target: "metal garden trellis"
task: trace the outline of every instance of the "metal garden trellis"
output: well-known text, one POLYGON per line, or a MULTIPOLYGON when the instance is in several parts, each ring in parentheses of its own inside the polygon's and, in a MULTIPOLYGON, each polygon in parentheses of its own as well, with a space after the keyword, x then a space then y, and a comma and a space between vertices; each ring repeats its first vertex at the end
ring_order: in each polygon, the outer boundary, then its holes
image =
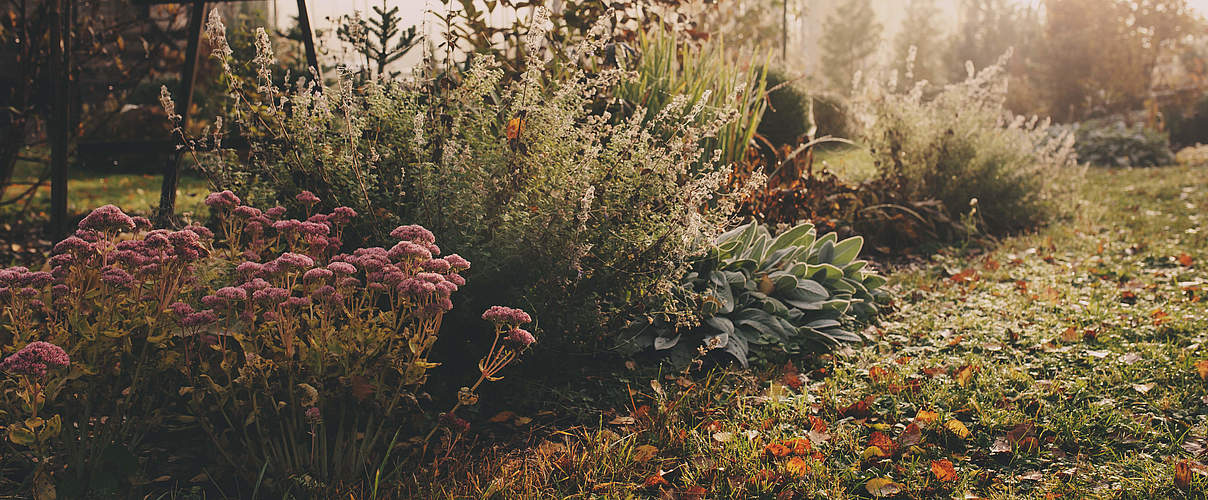
MULTIPOLYGON (((180 93, 181 111, 180 127, 187 128, 190 116, 189 110, 195 86, 196 67, 199 49, 202 20, 205 15, 205 4, 210 3, 229 3, 246 0, 195 0, 191 2, 184 0, 136 0, 150 4, 177 4, 192 3, 192 9, 189 20, 186 59, 182 73, 180 93)), ((176 194, 180 171, 180 153, 171 156, 164 169, 159 208, 156 218, 162 222, 170 220, 174 212, 176 200, 176 194)), ((317 60, 317 56, 306 0, 297 0, 299 26, 302 31, 308 66, 317 72, 321 70, 317 60)))

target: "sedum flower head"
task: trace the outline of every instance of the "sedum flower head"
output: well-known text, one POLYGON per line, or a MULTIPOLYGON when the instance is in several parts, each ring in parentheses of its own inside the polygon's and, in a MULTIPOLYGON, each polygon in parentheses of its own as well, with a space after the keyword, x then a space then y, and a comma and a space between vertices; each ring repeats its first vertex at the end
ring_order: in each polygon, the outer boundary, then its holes
POLYGON ((78 227, 82 230, 90 230, 103 232, 131 230, 136 227, 134 220, 119 208, 113 205, 105 205, 94 210, 79 223, 78 227))
POLYGON ((0 369, 15 374, 40 377, 45 375, 48 369, 65 367, 70 365, 70 360, 66 352, 58 346, 44 341, 36 341, 27 345, 14 354, 7 357, 0 364, 0 369))

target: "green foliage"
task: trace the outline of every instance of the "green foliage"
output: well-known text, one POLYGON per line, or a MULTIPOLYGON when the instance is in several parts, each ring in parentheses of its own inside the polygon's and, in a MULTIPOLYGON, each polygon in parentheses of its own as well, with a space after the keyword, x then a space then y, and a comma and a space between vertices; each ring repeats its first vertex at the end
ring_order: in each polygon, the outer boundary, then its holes
POLYGON ((671 327, 664 318, 655 320, 651 343, 656 351, 670 351, 673 360, 681 364, 696 357, 701 347, 710 351, 719 349, 746 367, 749 357, 764 357, 771 348, 797 353, 825 350, 842 342, 858 342, 861 338, 845 329, 858 322, 872 320, 878 313, 877 303, 886 297, 880 287, 886 283, 884 278, 866 270, 868 262, 856 259, 864 242, 861 237, 852 237, 839 242, 834 232, 818 238, 812 224, 801 224, 773 237, 764 225, 749 223, 723 234, 683 279, 682 292, 693 303, 700 325, 690 329, 671 327))
POLYGON ((772 69, 767 71, 768 107, 759 123, 758 133, 774 146, 794 145, 809 132, 811 99, 803 90, 799 88, 788 74, 779 70, 772 69))
POLYGON ((932 98, 924 100, 924 85, 916 85, 907 93, 872 81, 857 98, 858 115, 865 127, 864 138, 874 157, 881 179, 906 200, 937 200, 942 202, 952 220, 968 219, 981 230, 996 234, 1025 228, 1044 220, 1054 209, 1053 196, 1067 191, 1076 174, 1072 134, 1050 133, 1049 121, 1012 115, 1004 109, 1006 88, 1005 57, 999 63, 984 69, 962 82, 945 86, 932 98))
POLYGON ((1127 166, 1136 167, 1160 166, 1173 164, 1175 159, 1171 150, 1168 135, 1154 130, 1139 124, 1133 127, 1127 126, 1121 121, 1106 123, 1085 122, 1077 128, 1077 152, 1080 160, 1095 165, 1121 167, 1127 166))
POLYGON ((725 122, 714 138, 704 141, 701 153, 707 159, 716 150, 720 151, 721 164, 732 164, 742 159, 759 127, 767 105, 767 67, 748 60, 745 65, 728 54, 722 41, 695 42, 681 37, 680 31, 658 28, 643 33, 639 39, 635 79, 624 81, 616 87, 616 96, 638 109, 644 110, 644 119, 648 122, 666 110, 676 99, 686 99, 686 106, 668 118, 700 123, 720 119, 725 122))
POLYGON ((1208 93, 1198 98, 1192 106, 1172 106, 1168 109, 1163 110, 1168 116, 1168 127, 1172 145, 1185 147, 1197 144, 1208 143, 1208 93))
MULTIPOLYGON (((359 87, 344 78, 331 85, 261 92, 235 87, 239 100, 232 114, 250 145, 251 161, 208 164, 215 181, 253 199, 293 204, 291 193, 309 189, 324 199, 324 206, 347 205, 366 215, 349 231, 372 242, 403 220, 425 225, 476 264, 462 297, 471 308, 504 302, 530 305, 543 320, 541 328, 560 340, 597 342, 606 326, 623 322, 633 305, 663 294, 684 259, 728 221, 732 203, 719 187, 725 179, 725 168, 706 152, 711 137, 723 144, 746 144, 758 115, 738 129, 729 123, 737 115, 731 105, 759 107, 763 100, 742 98, 741 103, 708 96, 710 85, 719 85, 715 95, 746 95, 744 84, 714 77, 662 89, 678 94, 651 93, 657 113, 639 105, 626 119, 616 120, 598 106, 602 97, 616 93, 629 72, 610 68, 589 75, 582 65, 556 72, 540 63, 542 31, 529 33, 530 63, 517 80, 507 81, 491 57, 478 58, 466 72, 444 76, 431 85, 415 81, 370 81, 359 87), (288 111, 266 97, 280 93, 289 99, 288 111)), ((565 49, 575 61, 597 57, 608 41, 598 29, 592 38, 565 49)), ((719 58, 720 48, 713 48, 708 57, 719 58)))

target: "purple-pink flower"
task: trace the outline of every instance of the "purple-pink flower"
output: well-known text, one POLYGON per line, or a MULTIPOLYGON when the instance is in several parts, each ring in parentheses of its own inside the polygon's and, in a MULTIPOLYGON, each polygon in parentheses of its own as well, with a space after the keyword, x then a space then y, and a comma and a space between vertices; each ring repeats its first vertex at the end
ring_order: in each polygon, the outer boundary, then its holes
POLYGON ((303 191, 296 196, 296 200, 301 203, 308 205, 318 204, 321 200, 313 193, 309 191, 303 191))
POLYGON ((421 226, 417 225, 404 225, 396 228, 389 234, 393 237, 405 241, 410 241, 419 244, 433 244, 435 241, 435 237, 432 232, 421 226))
POLYGON ((7 357, 0 364, 0 369, 11 373, 29 376, 44 376, 50 368, 70 366, 70 360, 66 352, 58 346, 44 341, 36 341, 27 345, 14 354, 7 357))
POLYGON ((101 232, 131 230, 135 228, 135 223, 133 219, 119 208, 111 204, 105 205, 94 210, 79 223, 78 227, 82 230, 92 230, 101 232))
POLYGON ((513 327, 532 322, 530 315, 524 311, 519 309, 503 306, 493 306, 483 313, 482 318, 485 320, 490 321, 499 325, 509 325, 513 327))
POLYGON ((515 347, 522 350, 528 347, 537 341, 531 333, 524 329, 517 327, 510 329, 507 333, 506 340, 515 347))
POLYGON ((205 205, 213 208, 226 209, 231 209, 241 204, 239 197, 229 190, 224 190, 224 191, 212 193, 207 196, 204 201, 205 205))

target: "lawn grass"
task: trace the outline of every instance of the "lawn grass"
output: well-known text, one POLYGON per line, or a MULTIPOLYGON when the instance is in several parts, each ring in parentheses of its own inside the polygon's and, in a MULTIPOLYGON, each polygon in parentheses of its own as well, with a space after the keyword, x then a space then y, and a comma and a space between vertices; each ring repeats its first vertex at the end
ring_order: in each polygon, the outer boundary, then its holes
POLYGON ((1208 469, 1199 461, 1208 449, 1208 360, 1208 323, 1208 247, 1201 227, 1208 204, 1208 168, 1091 170, 1074 214, 1036 233, 1007 239, 982 254, 953 250, 891 274, 896 307, 881 325, 868 329, 865 345, 748 374, 721 371, 688 379, 639 365, 614 386, 632 395, 629 406, 602 411, 597 427, 536 431, 530 447, 468 455, 455 452, 416 476, 427 497, 474 497, 857 498, 861 497, 1116 498, 1205 497, 1208 469))

